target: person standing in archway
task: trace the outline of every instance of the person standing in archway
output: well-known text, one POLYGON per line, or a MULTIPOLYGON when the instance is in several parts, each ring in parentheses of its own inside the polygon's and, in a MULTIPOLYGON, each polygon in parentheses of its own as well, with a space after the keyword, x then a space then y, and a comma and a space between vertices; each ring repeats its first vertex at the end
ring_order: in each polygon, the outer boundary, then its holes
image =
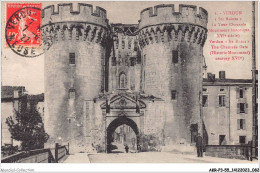
POLYGON ((138 153, 141 152, 141 147, 138 143, 137 145, 137 151, 138 153))
POLYGON ((125 147, 126 154, 127 153, 128 153, 129 148, 127 144, 125 147))
POLYGON ((203 139, 200 134, 199 132, 196 138, 196 143, 197 153, 197 157, 203 157, 203 139))

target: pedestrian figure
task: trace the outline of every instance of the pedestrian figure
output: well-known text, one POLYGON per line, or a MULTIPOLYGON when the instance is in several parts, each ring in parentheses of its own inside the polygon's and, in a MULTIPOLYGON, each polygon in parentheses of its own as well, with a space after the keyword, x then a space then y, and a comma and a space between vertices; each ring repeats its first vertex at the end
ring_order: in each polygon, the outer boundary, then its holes
POLYGON ((203 157, 203 139, 200 134, 199 132, 196 138, 196 143, 197 153, 197 157, 203 157))
POLYGON ((125 147, 126 154, 127 153, 128 153, 129 148, 127 144, 125 147))
POLYGON ((141 147, 138 143, 137 147, 137 151, 140 152, 141 151, 141 147))

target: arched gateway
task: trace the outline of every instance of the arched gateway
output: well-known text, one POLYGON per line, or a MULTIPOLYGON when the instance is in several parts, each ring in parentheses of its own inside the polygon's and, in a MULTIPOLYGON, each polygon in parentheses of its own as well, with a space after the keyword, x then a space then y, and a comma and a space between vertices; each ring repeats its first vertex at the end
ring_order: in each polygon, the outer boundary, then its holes
POLYGON ((141 130, 142 132, 144 116, 143 112, 146 107, 145 103, 139 99, 134 95, 132 96, 123 92, 122 93, 111 95, 107 99, 101 106, 102 111, 105 116, 105 129, 106 151, 110 153, 110 149, 109 147, 113 139, 113 133, 115 132, 116 128, 124 124, 130 126, 133 130, 136 135, 136 144, 140 143, 139 142, 139 138, 141 130))
POLYGON ((137 138, 136 145, 140 144, 139 143, 139 130, 137 125, 134 121, 129 118, 128 118, 125 116, 121 117, 119 117, 112 121, 107 128, 107 151, 108 153, 111 152, 110 147, 111 144, 113 139, 113 136, 112 136, 116 129, 118 127, 124 124, 125 124, 131 127, 135 133, 136 135, 136 140, 137 138))

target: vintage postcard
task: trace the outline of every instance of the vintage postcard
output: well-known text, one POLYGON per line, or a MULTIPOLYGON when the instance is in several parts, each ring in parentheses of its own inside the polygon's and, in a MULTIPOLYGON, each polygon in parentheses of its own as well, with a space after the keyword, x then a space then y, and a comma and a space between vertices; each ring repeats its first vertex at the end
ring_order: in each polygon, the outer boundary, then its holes
MULTIPOLYGON (((34 1, 12 2, 4 1, 1 5, 1 66, 1 163, 5 166, 1 171, 6 172, 11 170, 10 165, 17 163, 80 163, 86 165, 93 163, 212 163, 244 163, 243 169, 239 166, 230 168, 226 166, 212 167, 202 170, 212 172, 258 172, 258 57, 258 2, 250 1, 196 1, 91 1, 87 2, 67 1, 34 1)), ((32 172, 41 170, 34 168, 32 172)))

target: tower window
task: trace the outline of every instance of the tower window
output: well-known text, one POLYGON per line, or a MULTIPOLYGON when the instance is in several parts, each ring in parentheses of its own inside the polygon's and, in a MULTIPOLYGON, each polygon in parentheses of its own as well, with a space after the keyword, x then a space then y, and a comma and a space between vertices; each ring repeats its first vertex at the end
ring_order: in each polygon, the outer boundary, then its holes
POLYGON ((138 47, 138 42, 135 41, 134 44, 134 51, 137 51, 138 47))
POLYGON ((112 57, 112 66, 116 66, 116 57, 112 57))
POLYGON ((171 98, 172 100, 176 100, 177 98, 177 94, 176 90, 172 90, 171 93, 171 98))
POLYGON ((177 50, 173 50, 172 53, 172 61, 174 64, 178 63, 178 51, 177 50))
POLYGON ((71 64, 75 64, 75 53, 69 53, 69 63, 71 64))
POLYGON ((203 95, 202 100, 202 106, 204 107, 208 107, 208 96, 207 95, 203 95))
POLYGON ((69 99, 75 99, 75 89, 69 89, 69 99))
POLYGON ((225 107, 225 95, 219 95, 219 107, 225 107))
POLYGON ((123 73, 121 74, 119 80, 120 78, 119 84, 119 88, 126 88, 126 75, 123 73))
POLYGON ((135 58, 133 56, 130 60, 130 65, 133 66, 135 65, 135 58))
POLYGON ((126 48, 125 47, 125 41, 122 41, 122 49, 126 48))

